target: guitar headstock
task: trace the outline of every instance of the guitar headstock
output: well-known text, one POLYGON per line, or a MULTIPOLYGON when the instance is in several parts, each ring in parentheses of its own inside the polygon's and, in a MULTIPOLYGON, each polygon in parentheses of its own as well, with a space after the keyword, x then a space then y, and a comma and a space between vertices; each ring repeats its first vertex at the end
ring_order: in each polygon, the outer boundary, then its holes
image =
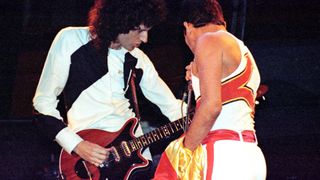
POLYGON ((266 99, 265 94, 269 91, 269 87, 267 85, 263 84, 261 84, 258 89, 257 91, 257 95, 255 104, 257 105, 261 103, 259 102, 265 101, 266 99))

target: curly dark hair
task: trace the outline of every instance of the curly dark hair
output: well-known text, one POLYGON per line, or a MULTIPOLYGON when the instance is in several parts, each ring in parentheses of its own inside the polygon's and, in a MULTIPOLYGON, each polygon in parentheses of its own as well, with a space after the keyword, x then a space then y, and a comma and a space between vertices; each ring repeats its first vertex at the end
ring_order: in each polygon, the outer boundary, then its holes
POLYGON ((122 33, 125 34, 142 24, 148 27, 152 27, 165 19, 167 13, 164 0, 96 0, 94 5, 91 9, 89 13, 88 23, 90 32, 90 35, 93 40, 95 46, 100 50, 104 50, 110 46, 111 42, 116 40, 117 36, 122 33))
POLYGON ((194 25, 194 27, 200 27, 210 23, 218 25, 225 25, 225 22, 222 9, 220 5, 217 0, 184 0, 180 8, 180 23, 187 22, 188 22, 194 25))

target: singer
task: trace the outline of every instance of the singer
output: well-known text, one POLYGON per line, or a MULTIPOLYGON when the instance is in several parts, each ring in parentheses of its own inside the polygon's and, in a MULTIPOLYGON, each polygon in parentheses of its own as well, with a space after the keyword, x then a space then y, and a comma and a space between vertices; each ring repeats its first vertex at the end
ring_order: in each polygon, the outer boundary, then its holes
POLYGON ((224 180, 228 179, 247 180, 264 180, 266 177, 266 165, 264 156, 258 145, 254 124, 255 100, 260 81, 260 76, 254 59, 249 50, 242 41, 238 39, 226 30, 226 25, 220 5, 216 0, 186 0, 182 3, 181 10, 181 18, 184 29, 184 33, 185 41, 194 55, 194 61, 189 64, 186 68, 186 80, 191 80, 194 93, 197 105, 191 124, 184 136, 170 144, 162 156, 156 172, 155 179, 207 179, 224 180))

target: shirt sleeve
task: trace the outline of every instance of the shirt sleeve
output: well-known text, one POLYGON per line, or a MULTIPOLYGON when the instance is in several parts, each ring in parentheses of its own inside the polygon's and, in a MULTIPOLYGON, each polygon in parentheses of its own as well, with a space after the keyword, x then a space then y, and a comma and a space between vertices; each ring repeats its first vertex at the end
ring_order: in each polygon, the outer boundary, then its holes
POLYGON ((143 75, 140 84, 142 91, 146 98, 159 107, 161 111, 170 121, 174 121, 183 117, 186 115, 186 111, 187 107, 185 103, 182 100, 176 99, 172 92, 167 85, 159 76, 153 64, 150 60, 145 54, 142 59, 144 64, 143 69, 143 75))
MULTIPOLYGON (((68 78, 69 69, 70 65, 70 57, 72 53, 76 49, 74 41, 72 41, 72 32, 69 28, 65 28, 58 33, 55 38, 49 50, 42 72, 36 91, 35 95, 33 99, 33 105, 36 111, 37 111, 41 114, 53 117, 62 121, 60 122, 63 123, 63 119, 58 110, 57 107, 59 101, 57 97, 60 95, 63 90, 68 78)), ((64 126, 57 134, 54 139, 70 154, 73 149, 82 139, 74 132, 68 127, 64 126)))
POLYGON ((74 149, 83 139, 77 134, 73 132, 70 128, 66 127, 60 131, 56 136, 56 142, 63 147, 64 150, 70 154, 71 154, 74 149))

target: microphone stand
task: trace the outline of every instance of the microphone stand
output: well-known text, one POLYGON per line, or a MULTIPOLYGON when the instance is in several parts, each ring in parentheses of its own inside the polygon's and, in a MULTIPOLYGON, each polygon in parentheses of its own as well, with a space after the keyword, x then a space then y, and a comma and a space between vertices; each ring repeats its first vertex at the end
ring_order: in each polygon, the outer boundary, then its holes
POLYGON ((189 113, 190 108, 192 93, 192 82, 190 81, 188 81, 187 90, 187 109, 186 118, 184 126, 184 132, 186 132, 187 131, 189 127, 189 122, 192 120, 188 119, 191 117, 189 117, 190 111, 189 113))

